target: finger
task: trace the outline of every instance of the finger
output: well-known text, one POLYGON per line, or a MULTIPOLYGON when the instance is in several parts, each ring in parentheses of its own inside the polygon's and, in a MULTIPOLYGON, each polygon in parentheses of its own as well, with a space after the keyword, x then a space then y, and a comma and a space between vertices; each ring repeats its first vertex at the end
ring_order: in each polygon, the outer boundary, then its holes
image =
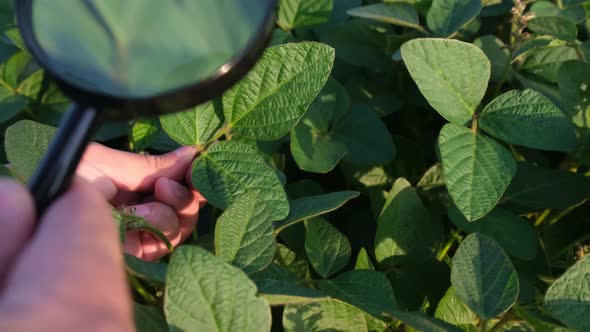
POLYGON ((0 179, 0 278, 0 282, 12 264, 28 241, 33 231, 35 217, 34 214, 34 204, 31 196, 27 190, 16 182, 6 179, 0 179))
POLYGON ((143 258, 142 244, 141 241, 140 236, 140 232, 138 231, 130 231, 132 232, 127 232, 125 242, 123 247, 125 252, 126 253, 134 256, 138 258, 143 258))
MULTIPOLYGON (((170 253, 169 250, 163 242, 158 238, 151 233, 143 232, 139 232, 140 239, 141 243, 142 251, 140 258, 147 261, 153 261, 157 260, 170 253)), ((181 240, 179 235, 176 242, 178 243, 181 240)))
MULTIPOLYGON (((91 143, 87 149, 83 157, 83 167, 87 169, 94 169, 94 171, 86 171, 87 176, 94 183, 103 183, 105 178, 110 179, 115 186, 121 190, 132 191, 148 191, 152 189, 156 180, 161 177, 165 177, 180 180, 183 178, 187 169, 196 156, 197 151, 195 147, 187 146, 164 155, 159 156, 143 155, 115 150, 106 147, 96 143, 91 143)), ((112 188, 105 188, 112 191, 112 188)))
POLYGON ((178 236, 180 231, 179 222, 178 218, 174 210, 169 206, 160 202, 152 202, 138 205, 130 206, 129 210, 133 212, 134 214, 143 218, 150 224, 158 229, 171 241, 172 245, 177 245, 179 242, 178 236))
POLYGON ((202 196, 195 191, 189 189, 177 182, 166 178, 161 178, 156 182, 154 194, 157 200, 166 204, 174 208, 179 220, 180 228, 181 240, 183 240, 191 234, 197 222, 199 209, 202 196))
MULTIPOLYGON (((99 192, 87 184, 82 184, 78 182, 55 203, 47 211, 36 234, 15 265, 13 271, 7 279, 5 291, 2 298, 3 310, 7 310, 16 314, 20 312, 37 313, 44 319, 46 315, 51 318, 50 322, 66 325, 77 319, 76 315, 71 315, 71 308, 75 308, 78 313, 93 313, 97 321, 86 322, 91 326, 101 324, 98 317, 108 317, 111 324, 132 327, 132 308, 125 276, 118 236, 109 206, 99 192)), ((46 330, 55 330, 48 326, 46 330)))

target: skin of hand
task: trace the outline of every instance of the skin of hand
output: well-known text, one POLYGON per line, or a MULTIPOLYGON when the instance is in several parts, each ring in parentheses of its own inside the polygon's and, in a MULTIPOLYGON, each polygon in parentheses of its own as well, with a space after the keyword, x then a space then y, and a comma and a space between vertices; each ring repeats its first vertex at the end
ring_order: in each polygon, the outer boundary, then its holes
POLYGON ((114 226, 110 207, 102 194, 94 186, 79 180, 47 210, 37 230, 33 233, 36 216, 32 197, 24 187, 10 180, 0 179, 0 331, 34 332, 39 331, 133 331, 133 314, 117 232, 114 226))
MULTIPOLYGON (((85 152, 76 173, 81 178, 92 184, 115 208, 126 207, 126 210, 144 218, 148 222, 162 231, 175 247, 191 234, 196 224, 199 210, 206 201, 197 191, 182 183, 190 183, 190 167, 198 151, 193 147, 188 146, 160 156, 135 154, 111 149, 96 143, 91 143, 85 152)), ((145 232, 128 232, 124 248, 126 252, 142 259, 151 261, 156 260, 169 253, 164 243, 152 234, 145 232)))

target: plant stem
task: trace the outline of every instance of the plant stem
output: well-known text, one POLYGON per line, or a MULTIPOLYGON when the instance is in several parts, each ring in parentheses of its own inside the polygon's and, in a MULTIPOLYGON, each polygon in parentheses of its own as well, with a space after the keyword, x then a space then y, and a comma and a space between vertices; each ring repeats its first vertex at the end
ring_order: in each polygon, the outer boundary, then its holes
POLYGON ((487 332, 487 331, 488 325, 487 327, 488 321, 483 319, 482 318, 480 325, 480 331, 483 332, 487 332))
POLYGON ((551 212, 551 209, 547 209, 543 211, 543 212, 539 218, 535 221, 534 226, 539 227, 551 212))
POLYGON ((552 225, 556 223, 564 217, 571 213, 572 212, 578 207, 586 203, 588 199, 584 199, 583 201, 571 206, 566 209, 562 211, 548 222, 549 225, 552 225))
POLYGON ((146 290, 136 277, 130 274, 127 274, 128 280, 138 294, 148 303, 154 305, 158 302, 156 298, 146 290))
POLYGON ((437 256, 437 260, 442 261, 447 254, 450 249, 454 244, 455 242, 460 240, 460 231, 456 229, 451 234, 451 236, 444 246, 440 253, 437 256))

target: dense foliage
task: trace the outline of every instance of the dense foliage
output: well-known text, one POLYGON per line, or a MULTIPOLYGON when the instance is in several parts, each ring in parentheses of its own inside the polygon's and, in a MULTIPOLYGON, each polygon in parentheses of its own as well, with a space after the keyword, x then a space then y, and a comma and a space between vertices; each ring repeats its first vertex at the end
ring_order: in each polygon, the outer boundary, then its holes
MULTIPOLYGON (((281 0, 272 45, 249 76, 219 99, 178 114, 105 124, 95 139, 113 147, 144 153, 166 152, 180 145, 196 145, 202 152, 192 166, 192 182, 209 201, 193 237, 160 262, 149 263, 125 256, 136 304, 138 331, 480 331, 590 331, 590 204, 590 62, 588 0, 527 1, 514 0, 412 0, 400 1, 350 0, 281 0)), ((0 17, 4 36, 0 43, 0 119, 3 123, 3 159, 13 167, 2 171, 24 181, 29 177, 68 102, 28 55, 14 26, 8 0, 4 0, 0 17)), ((151 230, 145 221, 123 213, 115 213, 123 227, 151 230)))

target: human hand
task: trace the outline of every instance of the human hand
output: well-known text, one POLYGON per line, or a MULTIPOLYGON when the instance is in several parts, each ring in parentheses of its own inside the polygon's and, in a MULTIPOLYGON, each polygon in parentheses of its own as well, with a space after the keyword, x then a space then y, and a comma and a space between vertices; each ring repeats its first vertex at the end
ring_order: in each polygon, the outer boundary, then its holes
MULTIPOLYGON (((195 190, 183 184, 186 178, 190 184, 190 166, 198 151, 193 147, 185 147, 161 156, 148 156, 111 149, 96 143, 90 143, 77 170, 77 175, 94 185, 114 207, 125 206, 128 211, 144 218, 151 224, 161 230, 174 247, 190 236, 196 224, 200 207, 205 203, 205 199, 195 190)), ((128 232, 124 248, 126 252, 144 260, 156 260, 167 254, 168 250, 165 243, 152 234, 141 232, 128 232)))
POLYGON ((30 332, 35 331, 133 331, 133 313, 122 260, 121 249, 110 209, 104 197, 90 185, 78 181, 48 209, 34 235, 33 230, 36 216, 32 197, 25 188, 14 182, 1 179, 0 187, 0 331, 30 332))

